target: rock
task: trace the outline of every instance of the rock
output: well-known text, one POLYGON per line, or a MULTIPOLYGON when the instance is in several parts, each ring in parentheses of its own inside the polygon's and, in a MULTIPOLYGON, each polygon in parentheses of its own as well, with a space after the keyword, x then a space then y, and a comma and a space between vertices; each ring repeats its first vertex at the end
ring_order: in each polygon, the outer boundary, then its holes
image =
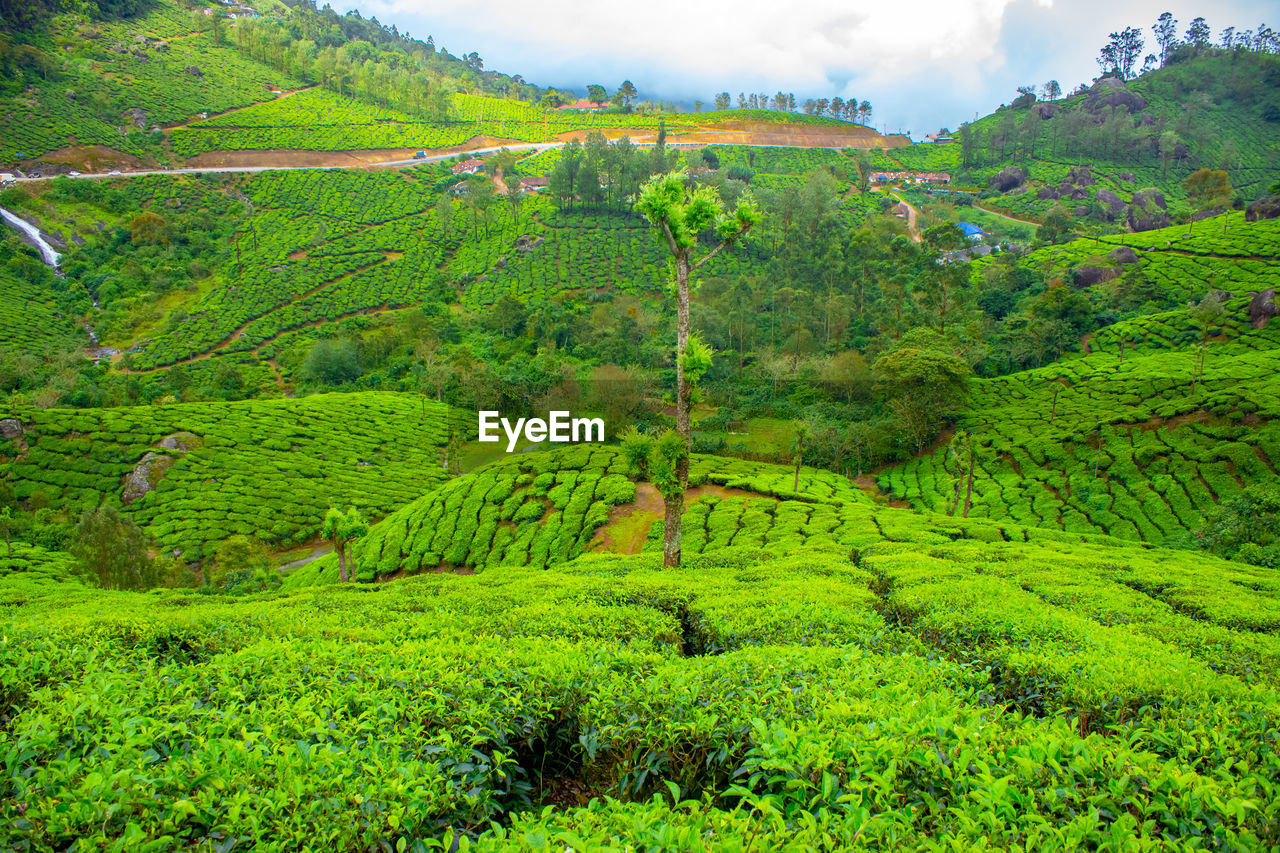
POLYGON ((11 441, 23 437, 25 433, 21 424, 16 418, 5 418, 0 420, 0 437, 11 441))
POLYGON ((193 76, 199 78, 203 78, 204 74, 202 70, 198 66, 190 65, 185 67, 184 71, 193 76))
POLYGON ((541 236, 523 235, 516 239, 514 245, 515 249, 523 254, 527 254, 546 241, 541 236))
POLYGON ((1051 103, 1037 103, 1032 107, 1032 111, 1042 119, 1049 119, 1054 117, 1058 112, 1058 105, 1051 103))
POLYGON ((174 458, 166 454, 159 454, 153 451, 148 451, 126 477, 121 497, 122 504, 128 505, 141 498, 154 489, 164 471, 174 463, 174 458))
POLYGON ((1139 258, 1135 250, 1128 246, 1120 246, 1110 252, 1107 257, 1112 261, 1119 264, 1128 264, 1138 262, 1139 258))
POLYGON ((1116 175, 1117 179, 1131 184, 1136 182, 1137 178, 1133 173, 1125 172, 1121 172, 1116 175))
POLYGON ((1217 290, 1211 290, 1206 293, 1206 296, 1216 296, 1219 302, 1225 302, 1233 297, 1233 293, 1229 291, 1217 290))
POLYGON ((1260 198, 1249 205, 1245 212, 1245 221, 1252 222, 1266 220, 1280 217, 1280 196, 1273 195, 1260 198))
POLYGON ((1098 113, 1108 109, 1124 109, 1131 114, 1139 112, 1147 105, 1145 99, 1128 89, 1122 81, 1112 77, 1104 77, 1092 86, 1083 106, 1088 112, 1098 113))
POLYGON ((1092 175, 1090 167, 1084 166, 1076 166, 1069 169, 1067 180, 1072 184, 1084 187, 1090 186, 1094 184, 1095 180, 1092 175))
POLYGON ((136 107, 123 111, 122 116, 126 121, 131 123, 137 130, 145 130, 147 123, 147 114, 139 108, 136 107))
POLYGON ((1167 227, 1170 223, 1170 219, 1166 211, 1166 203, 1162 192, 1155 188, 1149 188, 1135 193, 1128 210, 1127 220, 1131 229, 1136 232, 1147 231, 1167 227))
POLYGON ((1081 201, 1088 198, 1088 191, 1083 188, 1074 186, 1068 183, 1064 183, 1058 187, 1059 197, 1074 201, 1081 201))
POLYGON ((1022 185, 1026 179, 1026 174, 1021 168, 1015 167, 1007 167, 991 179, 991 185, 1000 192, 1005 192, 1022 185))
POLYGON ((1193 222, 1198 222, 1219 215, 1224 212, 1222 207, 1216 207, 1209 210, 1200 211, 1192 215, 1190 221, 1193 222))
POLYGON ((157 447, 177 453, 159 453, 155 451, 147 451, 126 477, 121 496, 122 503, 127 505, 153 491, 166 470, 176 462, 180 456, 192 449, 201 445, 202 441, 199 437, 187 432, 180 432, 166 437, 159 442, 157 447))
POLYGON ((1248 316, 1255 329, 1261 329, 1265 327, 1270 319, 1280 314, 1280 309, 1276 305, 1274 288, 1270 288, 1254 294, 1248 306, 1248 316))
POLYGON ((1119 277, 1119 271, 1111 267, 1089 266, 1082 266, 1073 271, 1073 284, 1078 288, 1087 288, 1106 281, 1112 280, 1119 277))
POLYGON ((1041 187, 1037 192, 1037 199, 1056 199, 1060 198, 1060 193, 1055 187, 1041 187))
POLYGON ((158 446, 164 449, 177 450, 182 453, 186 452, 202 445, 202 441, 199 437, 187 432, 180 432, 166 437, 160 441, 158 446))
POLYGON ((1092 211, 1091 207, 1084 205, 1082 206, 1078 206, 1072 209, 1073 216, 1084 217, 1089 215, 1092 211))
POLYGON ((1122 215, 1125 209, 1125 202, 1111 191, 1105 188, 1101 188, 1097 191, 1096 200, 1103 208, 1108 221, 1112 221, 1117 217, 1122 215))

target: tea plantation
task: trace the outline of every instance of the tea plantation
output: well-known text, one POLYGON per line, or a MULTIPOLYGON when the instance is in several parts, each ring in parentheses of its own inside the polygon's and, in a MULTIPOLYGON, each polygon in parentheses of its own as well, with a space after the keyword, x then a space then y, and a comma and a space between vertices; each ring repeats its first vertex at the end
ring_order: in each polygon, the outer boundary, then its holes
MULTIPOLYGON (((368 581, 424 571, 451 570, 477 571, 498 566, 555 567, 588 551, 607 550, 624 529, 640 537, 638 551, 661 550, 661 499, 613 447, 584 446, 534 453, 496 463, 455 479, 402 508, 371 529, 355 548, 354 580, 368 581), (647 517, 652 527, 633 531, 627 524, 644 522, 647 517), (649 490, 648 504, 638 498, 643 490, 649 490)), ((799 547, 829 546, 847 550, 890 541, 942 544, 957 539, 1024 542, 1049 538, 1067 541, 1120 541, 1103 536, 1088 536, 880 507, 846 479, 825 470, 802 468, 797 491, 794 468, 696 454, 691 462, 689 503, 682 525, 684 554, 712 554, 723 548, 749 547, 782 554, 799 547)), ((338 581, 337 558, 326 557, 298 570, 286 582, 293 587, 338 581)))
POLYGON ((10 570, 0 577, 3 789, 0 834, 6 847, 83 845, 115 850, 182 846, 424 850, 1009 848, 1047 850, 1264 849, 1280 843, 1277 670, 1280 578, 1274 571, 1171 552, 1110 545, 939 540, 878 543, 855 548, 720 548, 662 572, 656 556, 584 556, 554 568, 492 567, 475 576, 427 575, 384 585, 326 587, 232 599, 181 592, 107 593, 10 570))
MULTIPOLYGON (((1082 267, 1101 270, 1101 283, 1091 285, 1096 289, 1128 284, 1122 277, 1135 274, 1142 278, 1143 291, 1155 297, 1155 308, 1166 308, 1202 298, 1208 290, 1226 291, 1239 296, 1273 287, 1280 282, 1280 218, 1248 223, 1243 212, 1231 212, 1191 225, 1176 225, 1151 231, 1075 239, 1064 244, 1038 248, 1019 260, 1020 265, 1076 284, 1082 267), (1132 249, 1131 258, 1121 253, 1132 249)), ((973 264, 975 282, 995 263, 994 257, 973 264)))
POLYGON ((106 503, 121 505, 166 550, 179 551, 188 562, 208 558, 218 542, 237 533, 282 546, 314 539, 329 505, 353 505, 375 519, 408 502, 445 477, 439 450, 447 439, 449 414, 445 406, 411 395, 373 392, 219 404, 205 403, 89 410, 27 409, 3 413, 21 422, 26 435, 0 446, 0 474, 22 500, 41 493, 43 503, 71 516, 106 503))
MULTIPOLYGON (((1280 349, 1261 346, 1275 333, 1257 332, 1235 316, 1221 331, 1225 341, 1208 343, 1203 353, 1189 347, 1163 352, 1158 342, 1183 342, 1191 329, 1184 310, 1179 324, 1176 313, 1159 314, 1103 331, 1097 353, 1036 370, 977 382, 960 426, 975 438, 971 516, 1169 544, 1191 544, 1191 534, 1217 504, 1275 478, 1280 452, 1274 373, 1280 363, 1280 349), (1120 335, 1138 341, 1138 352, 1118 355, 1120 335)), ((919 507, 953 512, 961 488, 969 494, 967 456, 945 447, 884 472, 877 479, 882 489, 919 507)))

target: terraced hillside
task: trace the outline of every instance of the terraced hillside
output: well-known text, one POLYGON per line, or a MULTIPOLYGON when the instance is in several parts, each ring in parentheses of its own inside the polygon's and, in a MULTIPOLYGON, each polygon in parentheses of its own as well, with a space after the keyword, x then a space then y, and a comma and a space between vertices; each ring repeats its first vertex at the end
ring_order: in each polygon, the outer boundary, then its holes
POLYGON ((170 137, 173 152, 185 159, 209 152, 252 150, 308 150, 312 151, 446 149, 481 139, 531 143, 555 141, 597 129, 610 136, 627 135, 653 139, 663 127, 674 141, 687 136, 719 135, 729 137, 769 133, 771 124, 827 137, 827 145, 865 147, 895 144, 869 128, 837 120, 799 114, 741 110, 692 114, 635 114, 549 110, 536 103, 460 93, 451 94, 447 120, 430 120, 314 87, 282 98, 195 121, 172 130, 170 137))
POLYGON ((1101 79, 1085 90, 1054 100, 1005 106, 957 131, 958 141, 946 144, 919 144, 878 153, 872 162, 876 169, 946 172, 959 176, 961 188, 995 193, 983 203, 1016 217, 1038 220, 1057 204, 1093 222, 1126 228, 1127 206, 1142 189, 1161 189, 1169 213, 1192 211, 1182 181, 1196 168, 1225 169, 1233 186, 1249 201, 1262 195, 1280 178, 1280 165, 1276 160, 1276 83, 1280 78, 1280 60, 1273 53, 1207 48, 1189 52, 1164 67, 1123 83, 1112 77, 1101 79), (1022 178, 1012 185, 997 186, 992 180, 1007 169, 1020 169, 1022 178))
MULTIPOLYGON (((436 570, 486 571, 499 566, 555 567, 590 551, 625 553, 662 551, 662 502, 656 490, 629 467, 616 447, 587 446, 533 453, 495 463, 454 480, 412 502, 373 527, 354 549, 354 580, 367 581, 436 570)), ((695 454, 691 466, 682 544, 685 555, 712 554, 724 548, 755 548, 783 554, 800 547, 822 546, 857 549, 884 542, 945 543, 958 539, 985 541, 1119 541, 1005 524, 909 512, 877 505, 847 479, 824 470, 803 467, 797 490, 794 468, 695 454)), ((299 570, 287 582, 294 587, 337 580, 336 558, 325 558, 299 570)))
POLYGON ((0 255, 5 259, 0 265, 0 348, 12 351, 39 352, 48 347, 64 346, 87 338, 75 329, 72 318, 89 307, 89 298, 87 293, 60 280, 41 262, 35 252, 21 247, 16 237, 6 228, 0 235, 0 255))
MULTIPOLYGON (((264 362, 290 341, 289 332, 327 327, 348 317, 420 305, 423 300, 458 301, 472 309, 486 308, 506 296, 531 304, 559 299, 595 300, 624 294, 658 297, 664 289, 663 252, 640 217, 598 210, 557 210, 546 196, 530 195, 515 209, 502 198, 480 211, 450 193, 456 181, 444 166, 423 166, 401 172, 314 170, 271 172, 240 178, 154 176, 105 183, 83 201, 49 191, 20 199, 22 207, 42 222, 89 243, 69 250, 63 265, 106 299, 120 301, 99 328, 105 342, 130 351, 128 368, 144 372, 180 362, 199 367, 198 358, 232 356, 234 362, 264 362), (229 230, 227 240, 191 245, 176 227, 188 215, 198 227, 202 215, 229 230), (130 238, 133 218, 150 214, 161 218, 165 243, 130 238), (197 280, 189 274, 193 262, 212 266, 197 280), (114 257, 111 268, 102 266, 104 252, 114 257)), ((750 243, 741 251, 721 253, 705 269, 708 276, 740 275, 762 268, 768 248, 750 243)), ((793 161, 760 155, 761 178, 795 166, 793 161)), ((843 215, 855 222, 867 216, 863 199, 856 195, 844 201, 843 215)), ((827 158, 803 158, 804 164, 849 160, 834 151, 827 158)), ((799 176, 778 175, 798 185, 799 176)))
POLYGON ((1192 545, 1192 535, 1216 506, 1265 482, 1275 482, 1280 446, 1274 376, 1280 364, 1280 350, 1271 345, 1274 331, 1252 329, 1243 318, 1245 299, 1228 303, 1233 313, 1224 327, 1207 330, 1212 339, 1203 349, 1185 344, 1206 337, 1193 326, 1186 311, 1158 314, 1103 330, 1095 353, 1036 370, 978 382, 959 426, 975 439, 972 490, 965 440, 879 474, 878 483, 890 495, 938 512, 955 512, 962 490, 972 505, 969 516, 1174 545, 1192 545), (1119 339, 1133 345, 1121 356, 1119 339))
MULTIPOLYGON (((1018 260, 1019 266, 1082 288, 1087 287, 1102 293, 1124 288, 1125 297, 1149 299, 1155 310, 1183 305, 1190 300, 1200 300, 1208 290, 1219 290, 1241 296, 1280 285, 1280 218, 1248 222, 1243 211, 1233 211, 1191 225, 1177 225, 1145 232, 1080 238, 1063 244, 1040 247, 1018 260)), ((974 263, 971 277, 978 283, 1000 260, 993 256, 974 263)))
POLYGON ((217 112, 273 97, 272 88, 298 88, 304 81, 255 61, 233 44, 217 40, 206 18, 198 30, 190 9, 175 2, 158 2, 146 13, 134 19, 89 21, 69 14, 49 22, 49 36, 37 39, 42 55, 52 54, 42 79, 37 73, 32 84, 2 98, 6 109, 0 111, 0 162, 9 163, 42 159, 47 162, 70 162, 77 169, 98 161, 119 162, 121 153, 130 159, 165 159, 163 127, 206 111, 217 112), (68 62, 58 61, 65 50, 68 62))
POLYGON ((1172 551, 1047 542, 940 541, 868 544, 856 550, 723 548, 661 572, 657 556, 586 556, 554 568, 491 568, 476 576, 431 575, 363 588, 310 589, 251 600, 169 593, 112 593, 0 574, 6 696, 0 824, 7 842, 64 845, 214 844, 496 850, 649 848, 870 849, 932 845, 1135 850, 1201 845, 1230 850, 1266 849, 1280 842, 1276 797, 1280 581, 1275 572, 1172 551), (91 712, 66 700, 93 691, 91 712))
POLYGON ((0 446, 0 474, 23 501, 41 493, 41 503, 73 518, 81 511, 106 503, 121 506, 166 550, 179 551, 187 562, 209 557, 218 542, 237 533, 277 545, 299 544, 315 537, 327 507, 353 505, 374 518, 387 514, 445 478, 439 449, 448 438, 447 408, 413 395, 376 392, 221 404, 201 403, 85 410, 21 409, 4 413, 22 423, 24 435, 0 446))

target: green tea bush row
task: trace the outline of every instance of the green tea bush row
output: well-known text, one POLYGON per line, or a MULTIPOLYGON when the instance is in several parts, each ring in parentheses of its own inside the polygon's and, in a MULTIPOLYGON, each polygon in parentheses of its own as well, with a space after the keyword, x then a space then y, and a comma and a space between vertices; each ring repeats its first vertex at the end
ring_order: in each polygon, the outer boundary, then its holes
MULTIPOLYGON (((493 567, 473 576, 426 575, 366 588, 328 587, 234 599, 177 592, 114 593, 0 576, 5 765, 0 815, 11 841, 121 849, 177 843, 412 849, 689 849, 882 849, 887 846, 1153 850, 1191 844, 1236 851, 1276 845, 1277 710, 1272 629, 1247 630, 1275 617, 1275 572, 1131 547, 960 543, 886 543, 858 551, 721 548, 662 571, 659 557, 584 556, 551 570, 493 567), (1177 580, 1218 614, 1201 622, 1133 586, 1177 580), (1251 675, 1241 666, 1250 655, 1265 667, 1251 675)), ((536 464, 527 471, 549 495, 560 485, 536 464)))

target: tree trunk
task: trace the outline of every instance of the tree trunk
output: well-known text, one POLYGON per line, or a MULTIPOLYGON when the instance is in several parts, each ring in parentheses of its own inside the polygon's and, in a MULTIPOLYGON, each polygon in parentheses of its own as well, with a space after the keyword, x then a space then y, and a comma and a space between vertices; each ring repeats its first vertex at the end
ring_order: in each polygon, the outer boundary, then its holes
POLYGON ((965 498, 963 514, 963 518, 967 518, 971 507, 971 498, 976 460, 972 445, 970 445, 969 452, 969 466, 965 498))
POLYGON ((688 453, 691 447, 691 427, 690 423, 691 389, 686 379, 684 368, 684 360, 689 338, 689 279, 690 267, 687 249, 677 255, 677 341, 676 366, 677 380, 676 413, 677 431, 684 441, 686 453, 683 459, 677 464, 678 494, 671 497, 664 496, 664 567, 679 567, 681 559, 681 522, 684 506, 684 494, 688 481, 688 453))
MULTIPOLYGON (((689 302, 689 284, 690 266, 687 250, 683 250, 677 258, 677 358, 676 364, 677 384, 676 416, 677 430, 684 440, 687 452, 691 447, 691 436, 690 415, 692 390, 689 386, 685 377, 684 364, 690 333, 689 302)), ((687 483, 683 478, 680 485, 683 489, 687 483)))
POLYGON ((340 582, 344 583, 348 581, 348 577, 345 547, 345 543, 339 542, 334 544, 337 553, 339 562, 339 574, 340 582))
MULTIPOLYGON (((684 507, 684 492, 682 488, 678 493, 671 496, 664 496, 664 568, 679 567, 681 562, 681 523, 684 507)), ((680 475, 682 480, 687 478, 688 462, 681 462, 681 470, 680 475)))

